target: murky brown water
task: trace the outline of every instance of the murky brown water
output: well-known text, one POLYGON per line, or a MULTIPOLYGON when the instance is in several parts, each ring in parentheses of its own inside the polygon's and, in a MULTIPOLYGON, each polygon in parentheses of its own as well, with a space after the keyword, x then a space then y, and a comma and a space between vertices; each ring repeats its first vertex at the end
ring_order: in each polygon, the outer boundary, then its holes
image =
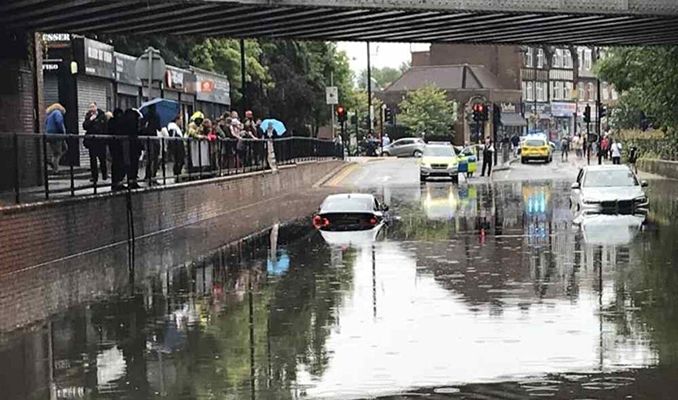
MULTIPOLYGON (((670 183, 654 184, 651 215, 588 217, 581 227, 573 226, 567 200, 567 183, 517 183, 492 187, 476 186, 461 189, 444 183, 379 190, 399 220, 378 233, 319 235, 304 224, 273 228, 264 235, 222 249, 186 264, 135 270, 133 288, 123 280, 113 280, 108 291, 92 301, 67 303, 76 305, 29 326, 0 334, 0 397, 10 399, 62 399, 85 398, 140 399, 163 397, 180 399, 415 398, 515 399, 520 398, 674 398, 678 385, 678 231, 678 187, 670 183)), ((63 297, 73 296, 64 288, 63 297)))

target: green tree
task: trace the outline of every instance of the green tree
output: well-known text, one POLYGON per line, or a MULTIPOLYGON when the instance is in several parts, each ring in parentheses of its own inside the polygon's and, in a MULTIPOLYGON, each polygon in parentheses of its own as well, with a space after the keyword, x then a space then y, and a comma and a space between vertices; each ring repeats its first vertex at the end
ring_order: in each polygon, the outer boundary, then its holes
POLYGON ((622 94, 622 104, 636 108, 650 116, 654 124, 674 131, 678 124, 678 47, 649 47, 619 48, 611 50, 609 54, 595 65, 600 78, 613 84, 622 94))
MULTIPOLYGON (((371 76, 373 83, 372 90, 382 90, 401 76, 402 72, 398 69, 390 67, 384 67, 382 68, 372 68, 371 72, 371 76)), ((362 70, 359 75, 358 84, 358 88, 365 90, 367 85, 367 70, 362 70)))
POLYGON ((401 112, 398 117, 399 122, 410 129, 417 134, 438 135, 446 135, 451 133, 451 127, 457 118, 456 113, 456 106, 454 102, 447 99, 445 91, 430 85, 411 92, 407 93, 404 100, 399 105, 401 112))

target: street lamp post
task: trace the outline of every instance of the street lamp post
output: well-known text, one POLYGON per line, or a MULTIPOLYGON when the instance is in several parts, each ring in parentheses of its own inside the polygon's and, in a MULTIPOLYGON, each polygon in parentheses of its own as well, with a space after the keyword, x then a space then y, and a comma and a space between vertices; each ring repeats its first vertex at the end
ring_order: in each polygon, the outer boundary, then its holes
POLYGON ((371 71, 371 62, 370 45, 370 41, 366 42, 367 54, 367 85, 368 113, 368 134, 370 134, 372 130, 372 101, 371 96, 372 92, 371 71))

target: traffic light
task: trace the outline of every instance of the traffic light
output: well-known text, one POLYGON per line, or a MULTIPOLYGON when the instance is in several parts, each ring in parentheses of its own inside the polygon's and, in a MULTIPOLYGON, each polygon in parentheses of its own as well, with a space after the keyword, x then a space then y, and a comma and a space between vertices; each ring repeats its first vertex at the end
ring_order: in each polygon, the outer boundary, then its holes
POLYGON ((340 105, 336 107, 336 112, 337 118, 340 123, 342 123, 346 122, 347 118, 347 114, 346 109, 342 106, 340 105))
POLYGON ((476 122, 487 121, 488 114, 487 112, 487 108, 484 104, 480 103, 476 103, 472 105, 473 115, 473 120, 476 122))
POLYGON ((606 106, 601 104, 599 111, 599 119, 606 117, 607 113, 607 108, 606 106))
POLYGON ((393 110, 389 107, 388 106, 384 108, 384 121, 389 124, 393 124, 394 122, 394 115, 393 110))
POLYGON ((590 123, 591 121, 591 109, 590 105, 587 104, 585 108, 583 118, 584 116, 584 122, 586 123, 590 123))

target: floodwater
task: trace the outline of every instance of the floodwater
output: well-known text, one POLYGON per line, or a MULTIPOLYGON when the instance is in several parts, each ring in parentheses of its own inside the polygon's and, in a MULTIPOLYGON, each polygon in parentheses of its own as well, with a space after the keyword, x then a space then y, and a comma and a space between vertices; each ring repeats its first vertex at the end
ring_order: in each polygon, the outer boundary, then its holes
MULTIPOLYGON (((378 232, 333 235, 314 232, 306 222, 272 227, 269 231, 182 264, 135 270, 131 281, 112 279, 108 289, 28 325, 0 333, 0 391, 2 399, 291 399, 426 398, 505 399, 542 398, 575 399, 675 398, 678 380, 678 185, 668 182, 652 183, 652 210, 648 216, 588 216, 579 227, 571 224, 567 182, 522 183, 460 187, 440 183, 377 190, 398 220, 378 232)), ((1 310, 6 319, 12 310, 1 310)))

